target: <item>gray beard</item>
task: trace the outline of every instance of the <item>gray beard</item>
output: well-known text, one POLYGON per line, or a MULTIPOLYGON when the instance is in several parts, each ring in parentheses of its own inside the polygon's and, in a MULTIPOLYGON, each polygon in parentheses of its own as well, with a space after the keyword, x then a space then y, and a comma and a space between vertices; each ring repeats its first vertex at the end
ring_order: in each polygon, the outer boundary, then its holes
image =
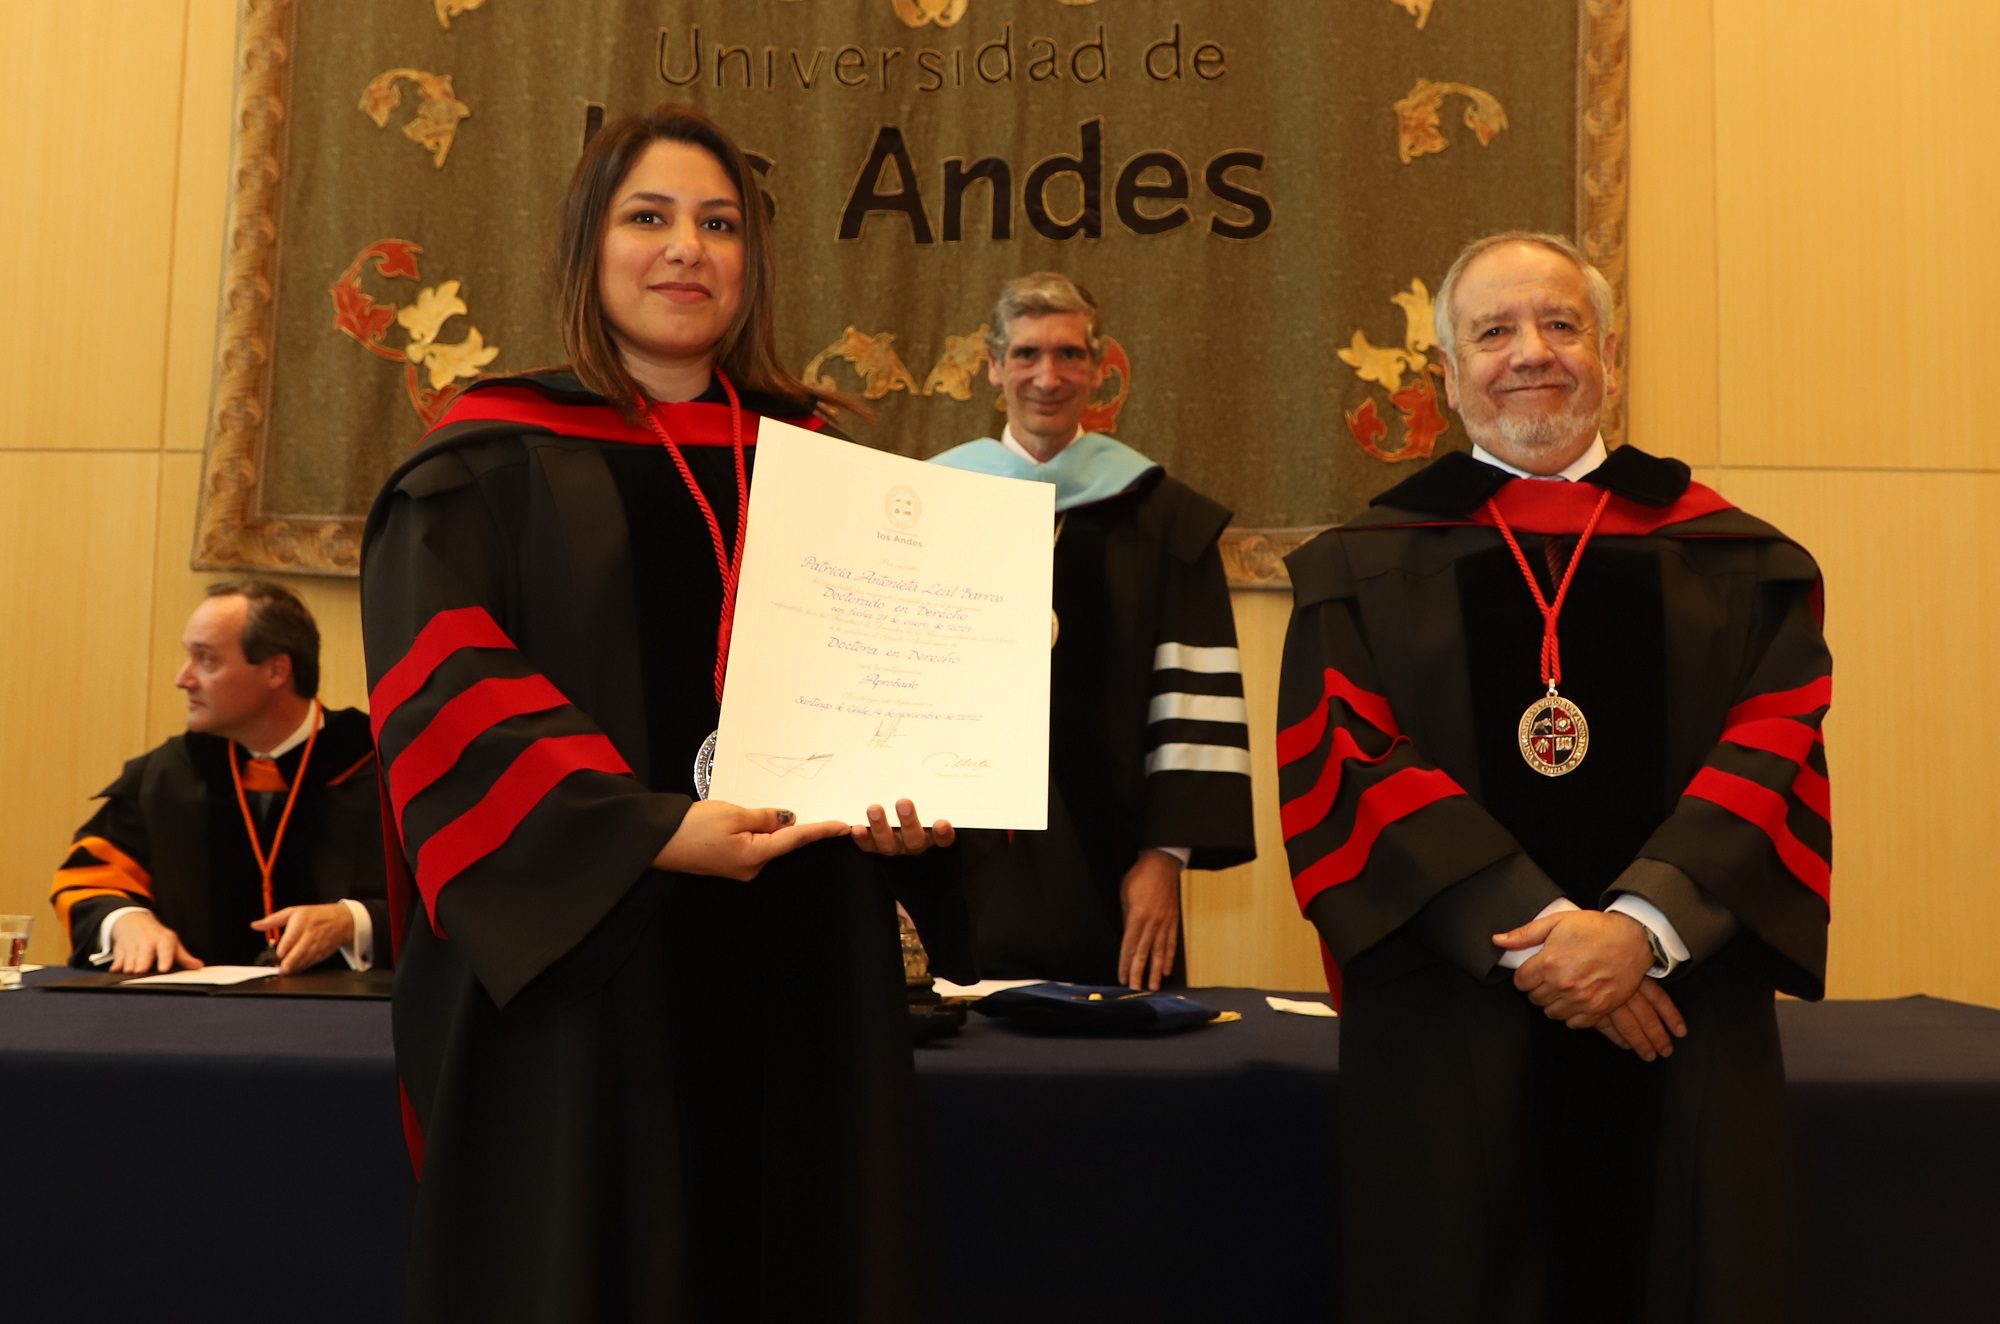
POLYGON ((1534 468, 1527 461, 1587 448, 1598 429, 1598 410, 1573 397, 1559 414, 1529 417, 1501 416, 1493 421, 1493 440, 1473 438, 1489 451, 1521 468, 1534 468))

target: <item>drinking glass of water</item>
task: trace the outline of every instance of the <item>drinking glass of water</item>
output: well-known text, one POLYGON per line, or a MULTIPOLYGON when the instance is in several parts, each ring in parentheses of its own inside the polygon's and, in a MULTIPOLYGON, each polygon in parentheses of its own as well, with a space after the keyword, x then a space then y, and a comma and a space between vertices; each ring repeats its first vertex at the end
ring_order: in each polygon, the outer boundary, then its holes
POLYGON ((25 960, 26 951, 33 924, 33 915, 0 915, 0 992, 21 988, 21 967, 25 960))

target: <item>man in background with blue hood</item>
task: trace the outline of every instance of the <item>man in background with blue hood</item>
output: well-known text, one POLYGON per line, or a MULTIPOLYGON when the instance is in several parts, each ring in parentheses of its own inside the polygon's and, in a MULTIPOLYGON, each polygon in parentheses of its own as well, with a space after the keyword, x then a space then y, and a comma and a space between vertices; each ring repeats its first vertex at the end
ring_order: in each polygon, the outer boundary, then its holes
POLYGON ((1180 880, 1182 868, 1219 869, 1249 861, 1255 854, 1246 714, 1229 592, 1217 544, 1231 512, 1169 476, 1161 466, 1108 435, 1082 430, 1084 411, 1107 374, 1102 316, 1088 292, 1060 274, 1044 272, 1020 277, 1005 286, 990 323, 989 379, 1004 392, 1008 420, 999 438, 970 442, 935 457, 936 464, 1055 485, 1049 814, 1046 832, 960 833, 981 973, 989 977, 1038 977, 1156 989, 1174 979, 1181 943, 1180 880))

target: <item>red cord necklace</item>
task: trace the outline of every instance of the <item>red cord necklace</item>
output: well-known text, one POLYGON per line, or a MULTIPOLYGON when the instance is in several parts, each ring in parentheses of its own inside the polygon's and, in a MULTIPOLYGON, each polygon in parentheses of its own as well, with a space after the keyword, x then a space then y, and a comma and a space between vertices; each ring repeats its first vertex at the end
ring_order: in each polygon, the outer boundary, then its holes
POLYGON ((1558 695, 1561 668, 1557 622, 1583 553, 1612 495, 1605 490, 1582 531, 1552 603, 1544 596, 1526 558, 1493 498, 1485 504, 1514 556, 1544 619, 1539 671, 1548 691, 1525 709, 1516 731, 1521 756, 1535 772, 1551 777, 1561 776, 1578 768, 1587 754, 1590 738, 1587 720, 1574 703, 1558 695))
MULTIPOLYGON (((670 456, 707 525, 723 591, 717 634, 714 694, 718 706, 722 703, 738 583, 744 552, 748 513, 748 484, 746 454, 742 431, 742 409, 738 395, 728 376, 719 367, 715 370, 729 401, 738 506, 738 515, 733 550, 727 550, 715 510, 696 480, 680 448, 659 417, 655 407, 642 398, 640 403, 647 422, 670 456)), ((699 798, 707 799, 718 732, 711 732, 698 749, 693 767, 693 781, 699 798)))

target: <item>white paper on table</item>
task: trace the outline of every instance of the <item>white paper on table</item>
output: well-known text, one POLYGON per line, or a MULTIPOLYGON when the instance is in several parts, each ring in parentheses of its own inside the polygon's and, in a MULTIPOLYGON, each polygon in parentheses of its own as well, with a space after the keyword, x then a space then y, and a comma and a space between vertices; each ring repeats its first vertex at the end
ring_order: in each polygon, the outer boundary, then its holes
POLYGON ((239 966, 215 965, 201 968, 140 977, 122 981, 128 985, 163 985, 228 986, 274 976, 279 972, 273 966, 239 966))
POLYGON ((1313 1017, 1336 1018, 1338 1013, 1330 1004, 1309 1000, 1297 1000, 1267 995, 1265 1001, 1276 1012, 1313 1017))
POLYGON ((966 985, 958 985, 945 980, 933 979, 932 991, 941 997, 964 997, 981 998, 999 991, 1043 983, 1051 981, 1036 979, 989 979, 966 985))
POLYGON ((865 806, 910 798, 925 823, 946 818, 956 826, 1040 830, 1046 827, 1054 487, 925 464, 766 419, 759 422, 756 468, 711 791, 720 801, 791 809, 803 820, 860 821, 865 806))

